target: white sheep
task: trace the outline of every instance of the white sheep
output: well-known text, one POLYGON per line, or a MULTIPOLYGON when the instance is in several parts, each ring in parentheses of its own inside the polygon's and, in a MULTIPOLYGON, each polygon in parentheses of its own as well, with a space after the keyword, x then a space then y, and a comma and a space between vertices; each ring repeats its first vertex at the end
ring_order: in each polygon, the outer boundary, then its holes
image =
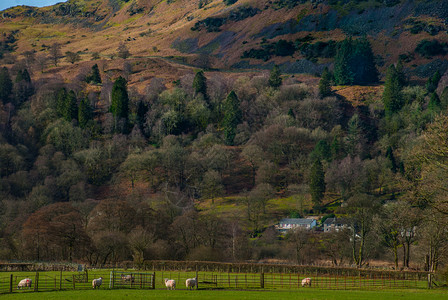
POLYGON ((26 287, 31 288, 32 282, 33 281, 29 278, 24 278, 26 279, 22 279, 19 283, 18 282, 17 289, 20 289, 26 287))
POLYGON ((309 286, 311 287, 311 282, 312 282, 311 278, 304 278, 301 283, 302 287, 309 286))
POLYGON ((165 284, 168 290, 175 290, 176 285, 176 281, 174 280, 165 278, 164 281, 165 279, 165 284))
POLYGON ((127 282, 132 282, 133 284, 134 280, 134 276, 132 275, 126 275, 122 274, 121 277, 122 281, 127 282))
POLYGON ((92 281, 92 285, 93 289, 99 288, 102 284, 102 277, 101 277, 97 279, 93 279, 92 281))
POLYGON ((197 283, 197 279, 195 278, 190 278, 186 280, 186 287, 190 289, 194 289, 192 288, 196 287, 197 283))

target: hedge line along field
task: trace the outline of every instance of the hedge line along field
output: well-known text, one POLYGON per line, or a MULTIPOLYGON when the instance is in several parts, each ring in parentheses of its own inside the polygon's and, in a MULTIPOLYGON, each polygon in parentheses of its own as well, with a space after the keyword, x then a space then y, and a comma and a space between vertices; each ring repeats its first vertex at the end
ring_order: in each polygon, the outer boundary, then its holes
POLYGON ((255 299, 259 300, 270 299, 286 299, 284 300, 294 299, 343 300, 349 299, 366 300, 394 300, 398 299, 415 300, 438 300, 447 299, 448 290, 399 290, 363 291, 352 291, 309 289, 295 290, 258 291, 226 290, 195 290, 191 291, 183 290, 168 291, 155 289, 157 290, 95 290, 44 292, 32 293, 23 293, 19 296, 16 294, 6 294, 1 296, 2 300, 19 299, 29 300, 36 299, 56 300, 63 299, 94 299, 98 300, 105 299, 197 299, 214 299, 218 300, 231 299, 255 299))

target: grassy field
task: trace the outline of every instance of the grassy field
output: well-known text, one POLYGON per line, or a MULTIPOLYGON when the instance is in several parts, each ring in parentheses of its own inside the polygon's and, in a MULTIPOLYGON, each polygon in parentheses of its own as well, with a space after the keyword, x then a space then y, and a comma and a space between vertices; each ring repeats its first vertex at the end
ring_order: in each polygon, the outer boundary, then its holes
POLYGON ((188 291, 182 290, 169 291, 165 290, 96 290, 74 291, 47 292, 31 293, 11 294, 1 295, 2 299, 86 299, 145 299, 149 298, 154 299, 256 299, 260 300, 265 299, 330 299, 334 300, 355 299, 361 300, 366 299, 382 299, 380 300, 395 299, 418 300, 423 299, 428 300, 447 299, 448 295, 448 291, 444 290, 404 290, 360 291, 344 291, 332 290, 305 289, 298 291, 237 291, 209 290, 188 291))
MULTIPOLYGON (((342 276, 334 276, 306 273, 294 274, 264 273, 264 290, 291 291, 306 292, 310 290, 359 290, 382 291, 386 289, 391 290, 406 290, 414 291, 419 290, 426 291, 427 285, 425 278, 418 280, 414 277, 407 280, 395 279, 386 274, 382 275, 378 274, 374 277, 342 276), (300 286, 301 280, 307 276, 313 279, 313 287, 309 289, 300 286)), ((60 290, 90 290, 92 279, 102 277, 103 281, 102 289, 107 289, 111 287, 120 288, 130 288, 143 290, 151 288, 151 271, 140 273, 134 270, 127 270, 126 274, 134 273, 135 283, 131 284, 120 279, 121 273, 116 273, 114 284, 111 283, 111 270, 105 269, 97 269, 88 271, 88 277, 85 273, 71 272, 39 272, 39 282, 38 287, 39 293, 60 290)), ((237 273, 215 272, 198 272, 199 284, 200 289, 252 290, 260 288, 260 273, 237 273)), ((35 287, 37 273, 33 272, 0 272, 0 294, 8 293, 12 274, 12 285, 14 293, 28 293, 29 291, 17 290, 17 283, 24 278, 31 278, 35 287)), ((175 279, 177 284, 177 290, 186 290, 185 280, 197 276, 194 271, 185 272, 181 271, 156 271, 155 288, 161 290, 165 288, 164 278, 175 279)))

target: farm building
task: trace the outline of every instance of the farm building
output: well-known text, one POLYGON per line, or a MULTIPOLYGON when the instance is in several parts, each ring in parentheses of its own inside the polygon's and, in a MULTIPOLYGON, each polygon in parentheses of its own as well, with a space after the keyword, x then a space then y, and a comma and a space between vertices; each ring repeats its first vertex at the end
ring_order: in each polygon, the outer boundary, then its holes
POLYGON ((291 229, 305 229, 309 230, 316 226, 317 224, 316 220, 314 219, 300 218, 287 218, 283 219, 275 226, 278 231, 282 232, 286 232, 291 229))
POLYGON ((323 222, 324 232, 332 232, 336 231, 337 232, 343 229, 348 227, 349 223, 348 220, 347 220, 343 218, 328 218, 323 222))

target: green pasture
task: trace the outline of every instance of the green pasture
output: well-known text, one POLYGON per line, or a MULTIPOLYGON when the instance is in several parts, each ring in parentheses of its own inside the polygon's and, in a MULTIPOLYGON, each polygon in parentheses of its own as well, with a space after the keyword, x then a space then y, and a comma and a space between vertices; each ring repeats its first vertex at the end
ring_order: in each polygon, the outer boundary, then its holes
POLYGON ((267 299, 319 299, 344 300, 348 299, 369 300, 367 299, 378 300, 396 299, 417 300, 424 299, 426 300, 447 299, 448 295, 448 291, 444 290, 391 290, 369 291, 352 291, 330 290, 311 289, 293 290, 260 291, 226 290, 197 290, 192 291, 182 290, 169 291, 156 289, 157 290, 94 290, 72 291, 42 292, 34 293, 8 294, 0 296, 3 299, 46 299, 50 300, 55 299, 158 299, 256 299, 260 300, 267 299))
MULTIPOLYGON (((406 280, 394 279, 387 273, 379 273, 363 277, 355 276, 327 275, 306 273, 302 274, 295 274, 265 273, 263 279, 264 289, 260 288, 261 278, 259 273, 243 273, 205 272, 198 273, 199 290, 221 289, 232 290, 257 290, 297 291, 304 292, 308 290, 367 290, 371 291, 388 289, 393 290, 427 290, 426 278, 411 277, 406 280), (300 282, 305 277, 313 278, 312 287, 301 287, 300 282)), ((95 278, 103 277, 102 289, 109 289, 112 269, 94 269, 88 271, 87 276, 82 272, 62 272, 58 271, 38 272, 39 279, 38 292, 44 292, 58 290, 88 290, 92 289, 91 281, 95 278)), ((197 273, 193 271, 155 271, 155 289, 165 289, 164 278, 177 280, 176 290, 186 290, 185 282, 187 278, 194 278, 197 273)), ((31 290, 17 290, 17 284, 22 279, 30 277, 33 281, 33 289, 36 281, 36 272, 0 272, 0 294, 9 293, 11 274, 13 278, 13 293, 29 293, 31 290)), ((139 284, 144 274, 152 274, 152 271, 140 271, 128 269, 130 270, 114 270, 120 272, 133 273, 136 279, 134 284, 121 282, 119 273, 115 277, 114 288, 137 289, 148 290, 151 286, 149 277, 144 280, 145 284, 139 284)))

